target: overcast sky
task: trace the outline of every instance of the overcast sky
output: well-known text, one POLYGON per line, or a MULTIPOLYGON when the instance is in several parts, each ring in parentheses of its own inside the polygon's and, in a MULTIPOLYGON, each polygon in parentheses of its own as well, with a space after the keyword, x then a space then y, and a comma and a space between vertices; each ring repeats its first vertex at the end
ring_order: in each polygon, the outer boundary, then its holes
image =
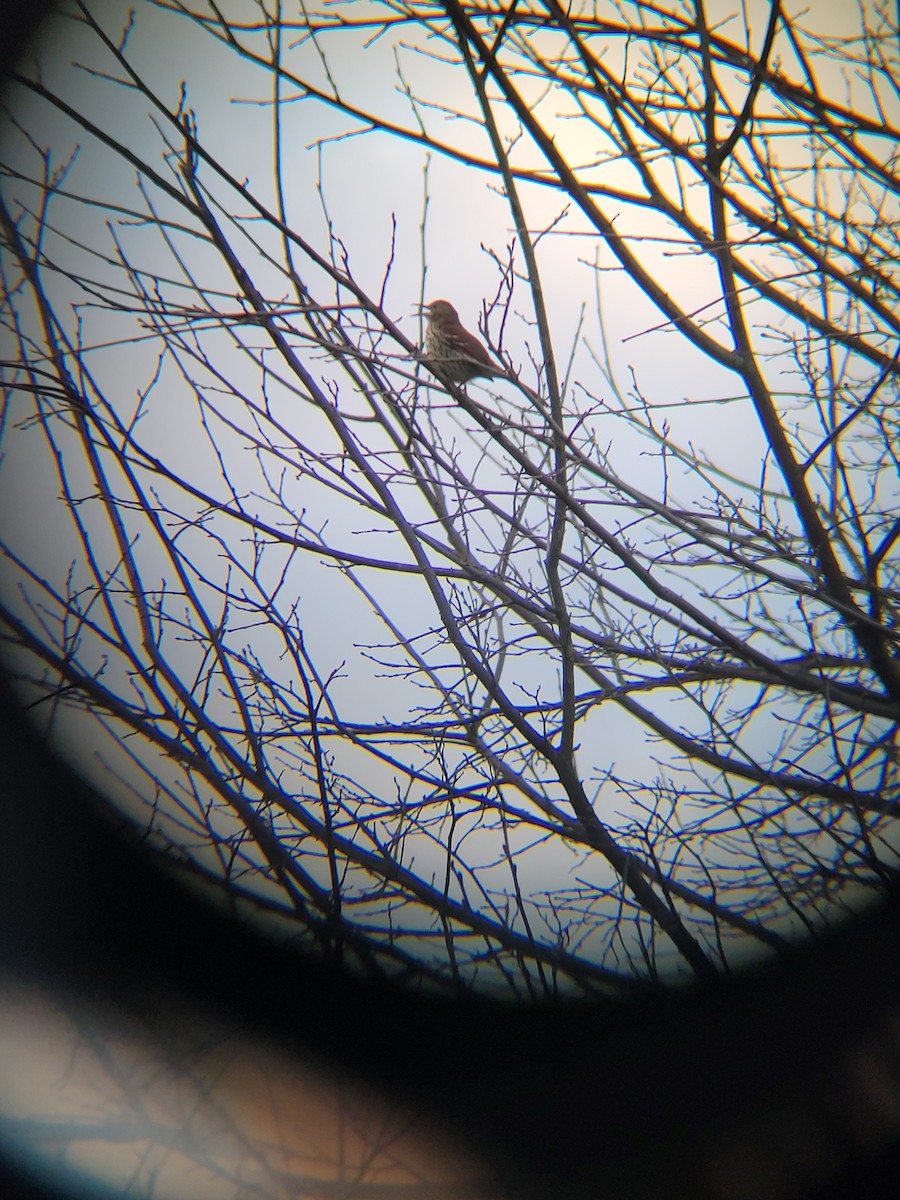
MULTIPOLYGON (((259 405, 299 440, 328 451, 332 434, 317 412, 259 368, 268 354, 254 328, 227 320, 191 330, 236 389, 229 395, 199 366, 194 390, 139 312, 110 313, 109 300, 128 297, 129 277, 112 259, 121 252, 136 271, 160 276, 160 304, 206 304, 213 313, 234 313, 234 281, 194 235, 173 225, 166 234, 134 217, 151 201, 162 216, 183 223, 178 206, 146 179, 139 194, 134 164, 40 100, 15 89, 9 99, 16 123, 3 130, 6 158, 25 176, 39 169, 35 146, 48 146, 52 171, 70 163, 60 190, 91 198, 87 205, 59 195, 50 204, 45 242, 59 270, 47 285, 116 419, 173 473, 227 504, 233 485, 259 520, 280 520, 273 481, 283 470, 281 502, 342 545, 397 557, 397 538, 353 500, 299 478, 287 462, 257 454, 259 405), (191 293, 190 272, 201 278, 208 294, 191 293)), ((489 142, 466 77, 443 42, 411 24, 377 38, 372 27, 347 28, 325 7, 337 27, 313 40, 296 27, 285 33, 284 58, 307 92, 286 83, 281 94, 282 181, 287 223, 318 250, 344 266, 414 344, 422 337, 417 302, 446 297, 474 330, 486 304, 503 294, 503 270, 513 238, 510 212, 493 176, 347 115, 352 108, 489 159, 489 142), (339 95, 342 107, 311 94, 339 95)), ((762 477, 777 492, 754 409, 733 378, 678 335, 615 265, 610 252, 553 190, 523 183, 529 226, 538 238, 538 254, 561 374, 569 367, 567 400, 574 418, 591 408, 590 421, 618 476, 654 495, 662 494, 660 457, 622 419, 620 409, 646 403, 658 428, 752 490, 762 477)), ((165 5, 102 0, 89 7, 111 42, 118 44, 135 9, 125 48, 129 63, 168 110, 190 110, 200 142, 229 174, 271 212, 276 209, 272 75, 165 5)), ((256 583, 276 589, 283 612, 299 600, 305 634, 322 679, 339 670, 332 692, 346 720, 414 719, 421 696, 411 681, 386 668, 395 635, 335 567, 277 548, 266 555, 256 583)), ((83 23, 58 17, 35 52, 41 77, 79 113, 179 187, 173 127, 133 86, 123 86, 111 54, 83 23)), ((25 423, 12 434, 0 482, 5 537, 35 571, 63 589, 70 564, 81 553, 56 464, 37 424, 25 423)), ((613 217, 633 234, 662 286, 689 312, 703 310, 718 287, 711 263, 666 240, 662 222, 623 206, 613 217)), ((608 768, 644 787, 655 777, 657 748, 639 724, 609 707, 582 727, 585 778, 596 785, 608 768)), ((595 130, 564 96, 545 96, 536 81, 533 103, 558 109, 549 127, 589 178, 626 189, 635 176, 628 164, 601 162, 595 130)), ((279 234, 254 217, 230 231, 259 289, 274 308, 291 299, 279 234)), ((211 595, 226 577, 221 538, 233 537, 214 517, 200 526, 204 503, 155 478, 160 495, 186 522, 180 540, 208 570, 211 595)), ((55 729, 84 769, 110 789, 109 764, 139 792, 145 785, 111 739, 92 740, 80 715, 55 713, 55 729)), ((538 357, 527 288, 518 284, 508 308, 493 311, 487 332, 533 387, 541 384, 529 362, 538 357)), ((434 624, 422 588, 383 573, 366 580, 404 639, 434 624)), ((501 486, 504 468, 485 461, 462 413, 429 388, 440 433, 488 484, 501 486)), ((529 890, 551 892, 572 883, 572 852, 559 841, 523 857, 529 890)), ((390 766, 344 746, 336 761, 349 776, 362 769, 366 792, 388 797, 396 779, 390 766)), ((258 658, 276 681, 290 679, 276 638, 247 619, 242 652, 258 658)), ((725 34, 760 45, 767 5, 745 5, 743 18, 719 0, 725 34)), ((556 662, 535 654, 517 661, 519 695, 556 687, 556 662)), ((247 202, 202 162, 197 174, 230 216, 248 216, 247 202)), ((165 558, 144 529, 137 543, 146 581, 171 585, 165 558)), ((265 53, 265 35, 240 26, 255 10, 239 0, 222 7, 247 51, 265 53)), ((514 412, 522 400, 512 383, 471 384, 471 393, 514 412)), ((74 496, 89 487, 89 474, 73 440, 63 469, 74 496)), ((672 498, 687 506, 698 499, 698 484, 670 462, 672 498)), ((822 32, 840 33, 848 7, 836 1, 815 6, 822 32)), ((39 191, 19 178, 4 185, 11 203, 37 206, 39 191)), ((202 670, 202 637, 183 648, 185 677, 202 670)), ((750 749, 774 737, 774 718, 761 718, 747 736, 750 749)), ((115 662, 96 646, 96 670, 127 688, 115 662)), ((423 840, 417 861, 441 870, 442 846, 423 840)), ((354 23, 384 14, 378 4, 353 3, 345 9, 354 23)), ((604 816, 628 817, 628 798, 616 792, 604 816)), ((524 138, 512 155, 523 169, 538 159, 524 138)), ((414 361, 393 345, 388 361, 409 372, 414 361)), ((243 532, 230 548, 245 563, 253 556, 243 532)), ((142 806, 122 785, 118 799, 132 812, 142 806)), ((622 41, 608 46, 609 61, 625 64, 622 41)), ((785 367, 779 383, 788 396, 798 383, 785 367)), ((96 530, 97 546, 112 554, 107 532, 96 530)), ((786 72, 794 70, 787 45, 778 48, 786 72)), ((490 862, 498 848, 488 840, 480 853, 490 862)), ((759 304, 753 312, 762 328, 768 315, 759 304)))

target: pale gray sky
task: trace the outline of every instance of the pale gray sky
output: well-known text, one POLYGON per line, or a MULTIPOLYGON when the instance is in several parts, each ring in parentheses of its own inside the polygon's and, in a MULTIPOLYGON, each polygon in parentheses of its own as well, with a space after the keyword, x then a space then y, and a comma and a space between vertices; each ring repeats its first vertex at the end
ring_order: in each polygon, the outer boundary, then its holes
MULTIPOLYGON (((14 94, 12 111, 58 168, 80 147, 62 187, 103 202, 86 206, 55 198, 45 242, 58 266, 72 273, 47 282, 70 338, 81 337, 85 362, 107 392, 111 412, 164 467, 225 505, 232 501, 225 469, 245 511, 280 528, 291 512, 358 554, 406 559, 399 538, 352 499, 298 474, 292 437, 324 452, 338 449, 333 434, 312 407, 259 367, 277 363, 257 328, 233 323, 233 333, 192 327, 212 362, 241 392, 228 395, 208 370, 181 358, 202 385, 204 407, 141 314, 111 314, 90 280, 111 288, 129 286, 125 272, 98 256, 113 255, 115 236, 133 268, 164 277, 162 304, 199 303, 188 287, 187 270, 202 278, 213 311, 234 313, 234 281, 190 232, 144 225, 114 206, 144 211, 133 165, 39 101, 14 94)), ((471 329, 497 290, 513 233, 509 210, 493 176, 384 131, 364 131, 363 122, 286 84, 280 113, 287 223, 324 255, 333 236, 337 259, 414 342, 421 334, 414 307, 420 298, 449 298, 471 329)), ((618 412, 621 405, 640 407, 634 385, 674 440, 708 459, 731 494, 747 497, 762 476, 767 450, 752 406, 732 376, 677 334, 619 270, 606 246, 552 190, 523 182, 521 192, 537 249, 560 371, 572 360, 567 403, 586 420, 619 476, 644 492, 661 495, 660 459, 618 412)), ((257 551, 248 533, 146 466, 140 476, 184 522, 175 544, 208 577, 196 584, 214 614, 229 622, 232 654, 256 656, 286 696, 300 684, 275 630, 258 621, 263 589, 285 618, 297 601, 308 649, 322 678, 340 672, 330 691, 345 721, 419 720, 432 699, 413 681, 373 659, 399 664, 403 638, 443 665, 448 656, 439 639, 413 640, 437 622, 432 603, 419 583, 383 572, 360 573, 395 625, 389 629, 345 576, 313 554, 270 546, 257 570, 254 612, 226 611, 217 595, 228 578, 235 597, 243 585, 228 571, 223 546, 249 571, 257 551)), ((105 0, 89 7, 112 41, 118 41, 134 7, 127 58, 165 106, 177 108, 182 85, 203 146, 266 207, 274 210, 272 77, 164 5, 105 0)), ((422 121, 431 136, 488 158, 491 150, 466 78, 441 41, 408 24, 394 37, 340 27, 313 42, 292 30, 284 50, 290 69, 307 83, 414 133, 422 121)), ((174 131, 140 94, 102 76, 120 70, 86 27, 60 17, 40 49, 42 76, 70 105, 177 185, 177 165, 163 143, 174 131)), ((40 426, 17 422, 14 408, 0 490, 5 536, 36 571, 62 590, 72 560, 83 554, 40 426)), ((659 777, 679 780, 680 763, 629 715, 607 705, 582 723, 579 756, 588 791, 606 821, 641 820, 626 791, 602 785, 610 770, 647 798, 659 777)), ((662 286, 689 312, 702 312, 719 287, 711 264, 673 244, 663 220, 610 202, 619 230, 630 232, 662 286)), ((564 110, 547 124, 590 180, 621 190, 635 186, 633 169, 603 160, 600 135, 569 99, 534 84, 533 104, 543 111, 564 110)), ((144 801, 112 782, 109 767, 144 794, 147 787, 111 737, 94 741, 88 717, 59 711, 55 726, 82 768, 136 814, 144 801)), ((610 868, 557 839, 522 853, 518 884, 531 896, 605 882, 610 868)), ((486 485, 505 488, 509 465, 486 460, 465 416, 433 388, 420 390, 442 439, 486 485)), ((291 295, 279 235, 255 218, 243 226, 260 244, 254 249, 232 225, 228 234, 272 307, 291 295)), ((399 775, 392 763, 345 743, 334 748, 334 770, 360 786, 359 801, 395 811, 399 775)), ((498 828, 480 832, 481 813, 469 813, 458 829, 479 872, 501 891, 510 887, 498 828)), ((556 694, 558 669, 554 656, 509 654, 508 685, 515 701, 556 694)), ((528 354, 537 355, 527 288, 517 284, 502 347, 533 386, 528 354)), ((407 858, 428 881, 442 879, 448 819, 408 837, 407 858)), ((149 527, 135 520, 136 550, 148 589, 179 587, 149 527)), ((762 754, 783 736, 779 712, 757 713, 742 735, 745 754, 762 754)), ((91 487, 75 435, 58 430, 67 478, 76 497, 91 487)), ((204 680, 204 634, 199 628, 178 648, 184 679, 204 680)), ((3 138, 8 159, 25 174, 36 170, 35 148, 7 124, 3 138)), ((90 650, 100 681, 132 692, 115 658, 98 639, 90 650)), ((247 217, 249 206, 201 164, 199 175, 231 217, 247 217)), ((704 491, 670 459, 670 497, 688 508, 704 491)), ((270 751, 289 789, 306 786, 287 740, 270 751)), ((504 381, 470 393, 515 414, 522 397, 504 381)), ((628 529, 629 512, 596 490, 591 499, 616 528, 628 529)), ((38 193, 19 178, 4 185, 11 203, 36 205, 38 193)), ((816 19, 838 31, 848 6, 817 4, 816 19)), ((149 184, 147 191, 163 216, 183 223, 183 211, 149 184)), ((695 721, 692 700, 667 698, 672 723, 695 721)), ((523 137, 512 152, 516 166, 535 166, 539 156, 523 137)), ((208 713, 232 720, 233 700, 204 695, 208 713)), ((767 5, 744 5, 758 47, 767 5)), ((222 10, 238 22, 254 20, 255 6, 236 0, 222 10)), ((120 570, 108 532, 92 533, 111 570, 120 570)), ((586 913, 582 951, 608 934, 586 913)), ((341 393, 342 412, 359 416, 363 405, 348 389, 341 393)), ((265 35, 238 29, 245 47, 265 51, 265 35)), ((353 20, 384 13, 382 5, 351 4, 353 20)), ((205 796, 184 797, 191 823, 200 820, 205 796)), ((776 365, 772 385, 793 392, 796 379, 776 365)), ((182 787, 177 770, 154 758, 152 764, 174 787, 182 787)), ((308 359, 327 381, 337 374, 311 349, 308 359)), ((771 598, 769 613, 783 619, 793 600, 771 598)), ((760 303, 752 311, 760 329, 775 316, 760 303)), ((413 364, 392 346, 390 362, 411 372, 413 364)), ((735 15, 721 27, 737 39, 743 22, 735 15)), ((763 246, 756 261, 775 272, 776 260, 763 246)), ((509 836, 530 845, 536 832, 523 827, 509 836)), ((624 62, 623 43, 610 42, 609 59, 624 62)), ((325 297, 322 276, 307 265, 304 270, 325 297)), ((213 820, 220 835, 235 819, 223 814, 213 820)), ((708 222, 702 194, 697 197, 697 221, 708 222)), ((766 484, 778 492, 782 483, 770 467, 766 484)), ((325 862, 310 865, 324 886, 325 862)), ((87 579, 80 567, 72 577, 75 589, 87 579)), ((724 18, 736 6, 715 0, 724 18)), ((387 442, 372 429, 373 450, 387 442)), ((8 571, 11 595, 21 580, 8 571)), ((499 337, 499 312, 489 331, 499 337)))

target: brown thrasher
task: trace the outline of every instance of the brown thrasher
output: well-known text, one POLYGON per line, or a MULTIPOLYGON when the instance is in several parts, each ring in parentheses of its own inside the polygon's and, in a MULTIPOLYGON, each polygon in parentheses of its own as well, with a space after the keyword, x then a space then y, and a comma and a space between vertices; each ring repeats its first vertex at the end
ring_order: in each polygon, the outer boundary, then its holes
POLYGON ((425 352, 429 362, 441 374, 455 383, 463 384, 476 377, 492 378, 505 376, 506 372, 494 363, 482 343, 462 326, 455 308, 445 300, 437 300, 423 306, 428 315, 425 334, 425 352))

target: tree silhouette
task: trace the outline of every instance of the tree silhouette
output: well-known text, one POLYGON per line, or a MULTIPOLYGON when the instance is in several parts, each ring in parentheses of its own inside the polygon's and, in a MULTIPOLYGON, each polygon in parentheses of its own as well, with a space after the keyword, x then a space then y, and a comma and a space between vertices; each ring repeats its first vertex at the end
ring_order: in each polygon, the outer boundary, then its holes
POLYGON ((484 987, 537 998, 568 991, 626 994, 669 977, 715 975, 753 952, 782 953, 796 933, 817 934, 896 877, 898 634, 897 46, 887 3, 796 18, 774 1, 759 28, 723 4, 476 5, 331 3, 290 18, 278 3, 246 9, 150 0, 118 19, 76 0, 60 19, 73 69, 22 66, 7 97, 2 198, 5 368, 2 621, 6 662, 31 713, 103 786, 146 840, 244 914, 350 968, 445 989, 484 987), (460 387, 427 365, 413 307, 445 295, 474 329, 464 293, 478 243, 485 287, 479 332, 508 376, 460 387))

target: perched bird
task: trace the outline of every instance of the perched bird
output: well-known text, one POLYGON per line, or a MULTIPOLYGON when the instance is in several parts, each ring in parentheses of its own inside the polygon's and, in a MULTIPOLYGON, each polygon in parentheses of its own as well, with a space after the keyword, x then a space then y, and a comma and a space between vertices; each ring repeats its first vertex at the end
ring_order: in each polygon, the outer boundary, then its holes
POLYGON ((494 362, 481 342, 463 327, 453 306, 445 300, 436 300, 423 307, 427 314, 425 337, 425 352, 430 363, 444 376, 454 382, 461 384, 477 377, 491 378, 505 376, 506 372, 494 362))

